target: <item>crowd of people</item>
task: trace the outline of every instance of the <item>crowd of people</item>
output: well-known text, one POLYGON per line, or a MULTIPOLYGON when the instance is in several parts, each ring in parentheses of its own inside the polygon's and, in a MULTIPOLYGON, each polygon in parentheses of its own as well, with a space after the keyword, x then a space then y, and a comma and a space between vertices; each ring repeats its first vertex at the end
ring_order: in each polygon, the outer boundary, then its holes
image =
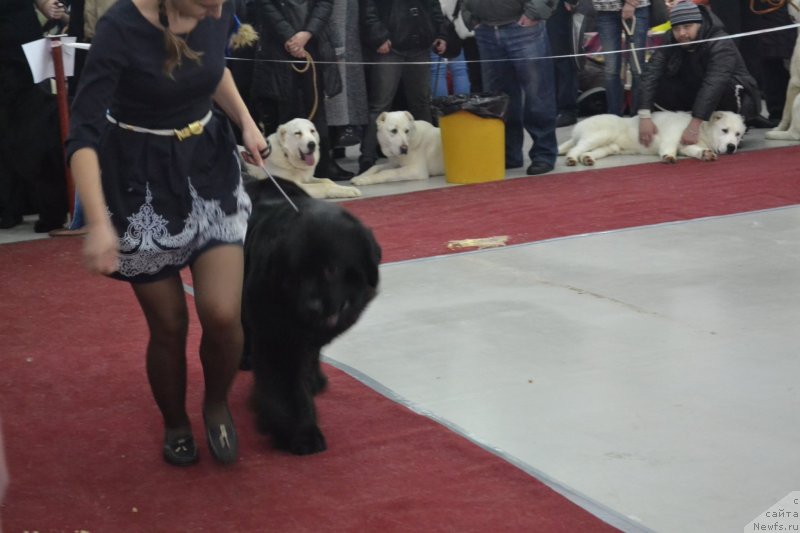
MULTIPOLYGON (((521 168, 527 158, 521 153, 525 132, 532 138, 527 173, 533 175, 549 172, 556 162, 555 129, 576 123, 580 112, 577 98, 585 88, 578 60, 566 56, 579 52, 583 34, 596 31, 603 51, 622 51, 634 46, 638 52, 603 54, 602 85, 607 113, 636 115, 659 109, 691 111, 701 120, 716 108, 742 112, 751 127, 770 127, 780 118, 796 31, 783 31, 728 41, 669 49, 647 57, 648 31, 673 5, 684 4, 664 42, 684 42, 791 23, 785 5, 774 0, 571 0, 306 0, 300 1, 230 0, 239 27, 254 27, 253 38, 228 47, 229 67, 247 108, 265 136, 293 117, 311 118, 320 134, 320 158, 315 175, 337 181, 349 180, 355 174, 342 165, 346 146, 360 145, 358 173, 366 171, 380 156, 374 119, 385 110, 406 109, 417 119, 435 122, 430 99, 451 94, 502 92, 510 97, 506 117, 506 169, 521 168), (579 12, 592 22, 576 27, 573 15, 579 12), (698 23, 697 31, 677 33, 698 23), (768 114, 762 116, 762 97, 768 114)), ((58 155, 55 103, 51 93, 32 83, 20 45, 42 36, 42 23, 59 26, 85 43, 93 41, 97 20, 116 0, 9 0, 0 7, 0 66, 3 94, 0 104, 0 128, 6 131, 35 126, 48 131, 20 151, 19 137, 4 135, 0 150, 0 229, 18 225, 26 212, 40 213, 35 231, 71 234, 60 229, 68 212, 62 183, 63 161, 58 155)), ((70 97, 74 96, 86 54, 78 53, 75 78, 70 81, 70 97)), ((72 229, 79 229, 84 223, 79 203, 74 210, 72 229)))
MULTIPOLYGON (((242 188, 237 145, 243 145, 245 161, 260 166, 270 153, 265 137, 290 118, 308 117, 320 133, 321 154, 316 175, 340 181, 354 176, 336 163, 344 147, 360 143, 359 172, 371 167, 379 157, 374 119, 392 108, 408 109, 417 119, 432 121, 431 97, 453 91, 505 93, 510 101, 505 117, 505 168, 524 167, 524 132, 532 138, 527 175, 550 173, 556 161, 556 128, 576 122, 579 71, 572 59, 551 57, 574 51, 571 14, 581 5, 575 0, 204 0, 73 0, 68 7, 57 0, 5 0, 0 6, 0 228, 14 227, 31 210, 40 213, 36 231, 58 230, 68 212, 62 172, 65 159, 72 170, 85 223, 84 259, 89 270, 130 283, 148 323, 147 375, 164 423, 162 455, 168 463, 181 466, 197 462, 197 448, 185 404, 188 311, 179 270, 192 270, 196 305, 203 332, 199 351, 205 377, 203 415, 210 452, 223 464, 237 460, 237 438, 227 399, 241 352, 242 244, 252 204, 242 188), (64 160, 53 115, 53 94, 33 82, 19 45, 40 38, 44 29, 35 12, 93 46, 73 81, 70 128, 64 160), (51 156, 51 166, 32 165, 47 150, 51 156), (38 146, 30 161, 21 156, 25 144, 38 146)), ((739 112, 751 126, 764 127, 781 112, 787 79, 785 60, 789 57, 797 32, 788 32, 779 50, 756 39, 743 57, 736 40, 711 40, 731 30, 778 26, 788 22, 785 5, 769 0, 771 8, 759 13, 753 2, 669 1, 671 29, 663 40, 680 46, 657 49, 647 61, 643 49, 629 58, 627 71, 619 54, 605 55, 603 81, 607 113, 639 115, 641 143, 648 144, 656 132, 649 115, 656 109, 687 110, 694 116, 683 136, 684 143, 697 142, 697 125, 717 109, 739 112), (762 116, 762 94, 770 116, 762 116), (630 72, 630 88, 622 83, 630 72)), ((658 0, 590 0, 603 49, 644 48, 658 0)))

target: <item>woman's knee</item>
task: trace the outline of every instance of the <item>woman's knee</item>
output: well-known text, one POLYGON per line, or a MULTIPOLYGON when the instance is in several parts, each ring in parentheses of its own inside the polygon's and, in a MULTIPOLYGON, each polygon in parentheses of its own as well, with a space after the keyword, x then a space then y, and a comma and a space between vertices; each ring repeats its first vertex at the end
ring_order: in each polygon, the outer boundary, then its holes
POLYGON ((175 313, 168 316, 162 316, 148 321, 151 337, 162 343, 181 344, 185 342, 188 332, 189 319, 187 313, 175 313))
POLYGON ((200 320, 204 335, 209 335, 220 340, 220 342, 235 342, 242 337, 242 328, 240 310, 239 306, 220 306, 200 312, 200 320))

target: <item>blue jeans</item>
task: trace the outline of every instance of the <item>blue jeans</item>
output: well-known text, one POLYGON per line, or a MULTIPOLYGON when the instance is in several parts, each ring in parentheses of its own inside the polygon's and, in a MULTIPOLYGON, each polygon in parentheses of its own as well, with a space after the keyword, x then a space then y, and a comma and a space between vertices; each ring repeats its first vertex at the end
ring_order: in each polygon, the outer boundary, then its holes
POLYGON ((471 87, 463 50, 462 50, 459 55, 452 59, 446 61, 435 53, 431 51, 430 58, 432 63, 431 68, 431 93, 432 97, 448 96, 447 72, 450 71, 452 78, 453 94, 469 94, 471 91, 471 87))
POLYGON ((85 224, 82 205, 80 201, 76 191, 74 199, 73 216, 68 229, 74 230, 81 229, 85 224))
MULTIPOLYGON (((607 112, 622 116, 625 110, 624 91, 622 77, 623 53, 618 53, 604 55, 604 87, 606 92, 607 112)), ((625 34, 624 43, 624 49, 630 49, 630 42, 626 33, 623 28, 620 11, 597 11, 596 26, 604 52, 623 49, 623 33, 625 34)), ((633 44, 639 50, 646 45, 647 34, 649 27, 649 7, 643 7, 635 9, 635 27, 633 33, 633 44)), ((632 77, 632 89, 631 115, 635 115, 638 110, 637 98, 640 76, 636 69, 632 58, 629 58, 632 77)), ((636 53, 642 70, 645 66, 644 50, 640 50, 636 53)))
POLYGON ((482 63, 482 78, 485 91, 506 93, 510 99, 505 118, 505 154, 507 166, 521 166, 523 162, 522 150, 524 137, 523 126, 534 141, 529 154, 531 161, 554 165, 557 153, 557 144, 555 131, 556 109, 554 72, 552 59, 538 59, 550 56, 550 47, 545 22, 541 22, 531 27, 522 27, 515 23, 499 26, 479 25, 475 32, 481 59, 488 62, 482 63), (505 59, 512 61, 496 61, 505 59))

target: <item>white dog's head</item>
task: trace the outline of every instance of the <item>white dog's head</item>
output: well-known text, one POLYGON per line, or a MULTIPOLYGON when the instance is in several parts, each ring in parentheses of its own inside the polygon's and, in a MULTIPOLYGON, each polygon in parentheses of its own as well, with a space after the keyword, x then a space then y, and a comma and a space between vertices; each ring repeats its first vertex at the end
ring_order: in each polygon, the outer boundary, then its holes
POLYGON ((746 128, 743 118, 739 114, 728 111, 715 111, 712 115, 708 122, 707 133, 707 137, 710 142, 709 147, 717 153, 724 154, 731 154, 736 151, 746 130, 746 128))
POLYGON ((377 138, 383 154, 388 157, 397 157, 405 155, 408 153, 411 140, 415 132, 415 120, 412 114, 407 111, 397 111, 393 112, 384 112, 377 119, 377 138))
POLYGON ((288 162, 293 166, 301 169, 314 168, 319 160, 319 151, 320 137, 313 123, 309 120, 301 118, 295 118, 279 126, 277 133, 278 143, 288 162))

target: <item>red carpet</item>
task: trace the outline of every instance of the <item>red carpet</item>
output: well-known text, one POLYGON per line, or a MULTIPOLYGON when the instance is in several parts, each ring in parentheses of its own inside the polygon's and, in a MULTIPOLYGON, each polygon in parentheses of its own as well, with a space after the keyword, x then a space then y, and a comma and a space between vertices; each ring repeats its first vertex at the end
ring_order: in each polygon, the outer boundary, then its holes
POLYGON ((800 146, 724 156, 712 163, 684 159, 673 165, 657 163, 509 180, 346 202, 346 206, 373 228, 383 248, 385 262, 453 253, 446 247, 449 240, 510 235, 508 245, 577 234, 770 208, 800 203, 800 146))
MULTIPOLYGON (((12 481, 1 515, 5 531, 103 532, 182 531, 601 531, 613 529, 518 469, 426 418, 410 412, 329 366, 330 387, 317 403, 330 449, 318 456, 296 457, 273 451, 254 430, 244 404, 251 376, 241 374, 231 397, 240 435, 241 461, 228 469, 213 463, 203 441, 201 464, 185 470, 167 466, 160 459, 161 424, 147 385, 144 367, 145 324, 126 284, 84 274, 80 264, 78 239, 56 239, 0 246, 0 408, 12 481)), ((351 202, 346 205, 375 229, 388 261, 446 253, 447 240, 508 234, 515 243, 579 233, 794 204, 800 202, 800 147, 739 154, 709 165, 686 160, 671 166, 658 164, 515 180, 351 202)), ((196 357, 191 357, 189 405, 196 432, 200 436, 201 375, 196 357)), ((196 353, 199 326, 193 317, 189 353, 196 353)))
MULTIPOLYGON (((254 430, 245 402, 251 375, 240 374, 232 396, 232 409, 239 422, 241 461, 230 469, 215 465, 202 441, 200 465, 184 469, 171 468, 160 460, 161 423, 150 394, 144 371, 145 326, 128 285, 83 273, 79 261, 79 239, 55 239, 0 246, 0 268, 4 273, 0 304, 0 401, 8 460, 12 479, 1 517, 6 532, 135 532, 460 531, 607 531, 611 528, 518 469, 433 422, 389 400, 336 369, 327 366, 331 389, 320 397, 318 406, 330 449, 319 456, 297 457, 275 451, 254 430)), ((196 357, 191 358, 189 406, 196 432, 200 430, 201 375, 196 357)), ((196 353, 199 327, 193 317, 189 353, 196 353)))

